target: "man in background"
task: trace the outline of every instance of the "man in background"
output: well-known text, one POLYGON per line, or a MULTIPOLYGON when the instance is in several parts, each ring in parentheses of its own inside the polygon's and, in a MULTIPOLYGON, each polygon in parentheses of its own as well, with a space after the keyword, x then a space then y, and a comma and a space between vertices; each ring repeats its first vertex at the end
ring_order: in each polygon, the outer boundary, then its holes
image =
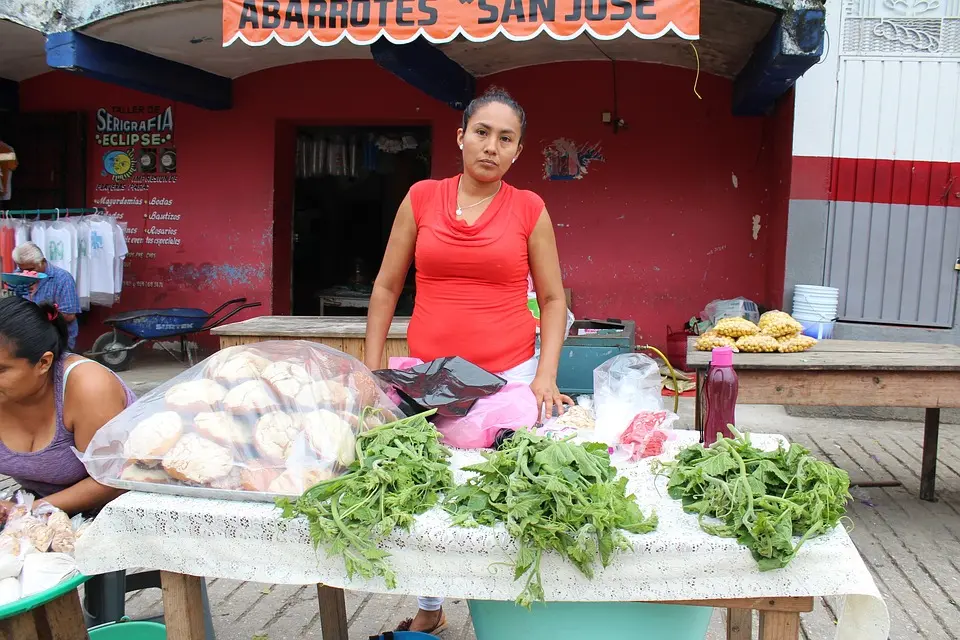
POLYGON ((81 310, 74 278, 65 270, 48 263, 41 249, 31 241, 18 245, 13 252, 13 259, 21 271, 34 271, 40 273, 45 273, 47 277, 41 280, 32 288, 27 296, 29 300, 39 304, 45 302, 55 304, 66 321, 68 328, 68 349, 72 351, 75 347, 78 330, 77 315, 81 310))

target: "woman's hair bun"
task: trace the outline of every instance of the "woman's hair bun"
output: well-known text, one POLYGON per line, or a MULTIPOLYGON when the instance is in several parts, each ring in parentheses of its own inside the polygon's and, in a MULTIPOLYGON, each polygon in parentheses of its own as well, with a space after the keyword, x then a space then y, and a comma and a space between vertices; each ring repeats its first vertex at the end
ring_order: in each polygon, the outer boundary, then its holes
POLYGON ((470 120, 475 114, 478 109, 488 104, 497 103, 505 105, 511 108, 517 116, 520 122, 520 140, 522 140, 525 134, 527 123, 526 115, 524 110, 508 91, 496 85, 491 85, 479 96, 471 101, 463 112, 462 123, 462 128, 466 129, 470 120))
POLYGON ((36 304, 24 298, 14 296, 0 299, 0 343, 8 349, 14 357, 26 359, 33 364, 39 361, 45 353, 51 352, 56 360, 67 351, 68 333, 67 322, 55 304, 46 303, 36 304))

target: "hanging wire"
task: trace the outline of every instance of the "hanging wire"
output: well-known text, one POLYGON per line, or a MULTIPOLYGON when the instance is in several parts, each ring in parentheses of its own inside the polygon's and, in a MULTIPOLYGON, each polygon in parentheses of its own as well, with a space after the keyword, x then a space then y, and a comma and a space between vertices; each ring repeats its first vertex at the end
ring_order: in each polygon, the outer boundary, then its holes
POLYGON ((701 95, 698 92, 697 88, 699 79, 700 71, 700 61, 698 51, 696 47, 692 41, 689 43, 692 48, 694 52, 696 60, 696 74, 693 87, 693 92, 696 97, 701 100, 703 99, 701 95))

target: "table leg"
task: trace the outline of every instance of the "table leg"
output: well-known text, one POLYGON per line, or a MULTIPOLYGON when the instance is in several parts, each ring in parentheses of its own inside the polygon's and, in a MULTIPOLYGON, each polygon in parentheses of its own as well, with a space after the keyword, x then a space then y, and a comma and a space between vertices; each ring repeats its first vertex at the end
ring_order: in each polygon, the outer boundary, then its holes
POLYGON ((44 628, 49 632, 49 637, 53 640, 87 640, 89 636, 86 629, 86 623, 82 609, 78 590, 74 590, 48 603, 37 611, 38 617, 37 625, 41 628, 41 636, 44 628))
POLYGON ((202 582, 204 578, 169 572, 161 572, 161 578, 165 625, 168 640, 206 640, 202 594, 202 582))
POLYGON ((760 611, 759 627, 760 631, 760 640, 799 640, 800 634, 800 612, 776 611, 760 611))
POLYGON ((936 468, 938 449, 938 440, 940 420, 940 408, 928 408, 925 413, 924 434, 920 480, 920 498, 926 501, 935 502, 936 468))
POLYGON ((40 640, 36 623, 35 611, 29 611, 13 617, 0 620, 0 640, 40 640))
POLYGON ((344 593, 343 589, 317 584, 322 637, 325 640, 349 640, 344 593))
POLYGON ((0 640, 89 640, 78 591, 74 590, 42 606, 14 617, 0 621, 0 640))
POLYGON ((726 618, 726 636, 727 640, 752 640, 753 620, 753 611, 749 609, 728 608, 726 618))

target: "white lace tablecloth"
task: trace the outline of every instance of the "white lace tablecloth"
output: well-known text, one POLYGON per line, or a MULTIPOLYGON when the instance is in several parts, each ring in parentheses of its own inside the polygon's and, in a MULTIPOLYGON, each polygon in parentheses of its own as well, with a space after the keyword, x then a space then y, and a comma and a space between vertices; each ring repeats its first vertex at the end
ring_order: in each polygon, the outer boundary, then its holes
MULTIPOLYGON (((840 526, 830 534, 809 541, 786 569, 760 573, 748 550, 733 540, 706 535, 698 526, 696 517, 683 513, 679 503, 665 495, 666 478, 653 478, 648 460, 622 468, 644 512, 655 508, 660 526, 651 534, 628 535, 635 550, 617 555, 609 567, 589 580, 557 555, 548 554, 541 565, 547 601, 642 601, 804 596, 846 596, 838 626, 836 640, 887 640, 890 621, 881 595, 846 531, 840 526)), ((382 580, 347 580, 342 559, 313 551, 305 520, 282 520, 273 505, 129 492, 106 506, 77 545, 76 556, 80 570, 89 575, 136 567, 158 569, 192 575, 283 584, 322 584, 361 591, 391 593, 382 580)), ((502 527, 467 529, 451 526, 448 515, 438 507, 419 517, 410 533, 397 533, 385 543, 398 583, 396 593, 493 600, 514 600, 521 588, 508 564, 516 546, 502 527)), ((668 442, 663 456, 671 459, 679 448, 696 441, 696 432, 678 431, 676 439, 668 442)), ((452 462, 456 469, 480 459, 476 451, 456 451, 452 462)), ((775 448, 778 436, 752 435, 756 446, 775 448)), ((457 481, 461 483, 467 474, 457 471, 457 481)))

